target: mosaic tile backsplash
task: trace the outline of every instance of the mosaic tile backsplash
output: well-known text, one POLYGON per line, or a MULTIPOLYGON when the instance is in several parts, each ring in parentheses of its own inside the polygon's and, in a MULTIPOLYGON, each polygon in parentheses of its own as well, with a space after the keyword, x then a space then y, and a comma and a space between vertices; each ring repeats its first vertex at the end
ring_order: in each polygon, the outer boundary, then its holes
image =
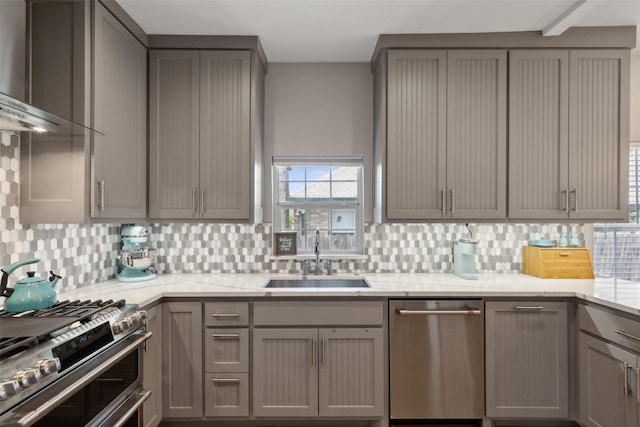
MULTIPOLYGON (((121 246, 119 236, 120 224, 66 225, 58 224, 32 225, 19 223, 19 144, 18 135, 0 132, 0 236, 0 261, 3 266, 29 258, 40 258, 42 262, 32 267, 39 274, 52 270, 65 277, 58 286, 69 289, 113 278, 117 268, 116 257, 121 246)), ((302 272, 299 262, 275 260, 271 256, 272 228, 270 224, 177 224, 148 224, 150 233, 150 246, 157 250, 155 267, 159 273, 196 273, 302 272)), ((365 248, 367 260, 335 263, 334 268, 337 272, 381 273, 394 272, 452 272, 452 242, 459 237, 469 236, 464 224, 370 224, 365 227, 365 248)), ((543 237, 556 240, 560 232, 577 232, 579 241, 584 241, 584 227, 580 225, 554 224, 471 224, 472 235, 479 240, 477 262, 478 271, 517 272, 521 267, 521 247, 531 241, 543 237)))

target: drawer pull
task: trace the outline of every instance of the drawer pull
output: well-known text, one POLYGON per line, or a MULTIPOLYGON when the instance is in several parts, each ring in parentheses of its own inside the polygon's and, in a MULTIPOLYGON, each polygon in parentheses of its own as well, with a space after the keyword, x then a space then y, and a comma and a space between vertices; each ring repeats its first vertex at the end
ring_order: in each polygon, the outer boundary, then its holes
POLYGON ((630 366, 628 363, 624 362, 623 361, 624 375, 624 383, 623 388, 624 396, 628 396, 629 392, 628 383, 628 371, 630 366))
POLYGON ((212 378, 212 382, 217 383, 240 383, 240 379, 238 378, 212 378))
POLYGON ((213 313, 211 316, 215 318, 236 318, 240 317, 240 314, 238 313, 213 313))
POLYGON ((640 402, 640 368, 635 368, 636 374, 636 399, 639 404, 640 402))
POLYGON ((474 309, 456 310, 416 310, 396 309, 397 314, 401 316, 414 315, 457 315, 478 316, 482 314, 481 310, 474 309))
POLYGON ((240 337, 240 335, 236 333, 215 333, 211 335, 215 339, 239 339, 240 337))
POLYGON ((634 339, 632 340, 640 341, 640 338, 630 334, 620 330, 615 329, 614 332, 627 338, 634 339))
POLYGON ((563 257, 567 257, 571 255, 570 254, 569 252, 560 252, 559 255, 563 257))
POLYGON ((539 311, 544 310, 544 307, 542 306, 514 306, 515 310, 530 311, 539 311))

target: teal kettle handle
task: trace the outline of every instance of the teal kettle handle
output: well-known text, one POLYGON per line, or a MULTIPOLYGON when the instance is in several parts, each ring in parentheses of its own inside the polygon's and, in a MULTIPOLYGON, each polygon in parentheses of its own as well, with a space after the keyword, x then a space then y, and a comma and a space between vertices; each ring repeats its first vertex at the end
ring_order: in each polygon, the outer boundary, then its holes
POLYGON ((13 293, 13 289, 8 289, 8 276, 16 270, 16 269, 25 265, 37 263, 41 259, 30 259, 28 260, 20 261, 1 269, 2 273, 2 277, 0 283, 0 296, 9 297, 13 293))

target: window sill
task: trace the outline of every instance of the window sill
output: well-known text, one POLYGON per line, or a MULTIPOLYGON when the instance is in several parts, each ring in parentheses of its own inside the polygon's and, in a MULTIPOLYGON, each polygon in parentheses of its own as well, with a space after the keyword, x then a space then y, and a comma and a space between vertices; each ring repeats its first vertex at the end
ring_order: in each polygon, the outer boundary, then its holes
MULTIPOLYGON (((326 261, 355 260, 367 260, 369 256, 360 254, 320 254, 320 260, 326 261)), ((317 259, 316 258, 315 254, 297 254, 299 255, 283 256, 271 256, 271 260, 294 261, 313 260, 317 259)))

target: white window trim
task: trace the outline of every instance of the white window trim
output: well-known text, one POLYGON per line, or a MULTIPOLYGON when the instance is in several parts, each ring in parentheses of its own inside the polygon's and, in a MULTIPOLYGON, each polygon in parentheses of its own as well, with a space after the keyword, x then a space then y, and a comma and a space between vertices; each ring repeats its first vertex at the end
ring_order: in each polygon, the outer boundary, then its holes
MULTIPOLYGON (((363 201, 364 193, 363 185, 364 175, 364 164, 363 157, 287 157, 280 156, 272 158, 272 223, 274 232, 284 231, 280 225, 281 211, 292 207, 304 209, 324 208, 329 209, 343 209, 347 207, 355 209, 355 249, 347 251, 343 250, 324 250, 322 255, 328 257, 356 258, 360 255, 364 255, 364 205, 363 201), (357 203, 341 202, 325 203, 321 202, 311 203, 295 203, 291 202, 281 203, 279 199, 279 175, 278 170, 279 166, 351 166, 358 167, 357 203)), ((298 255, 313 255, 313 250, 299 250, 298 255)))

